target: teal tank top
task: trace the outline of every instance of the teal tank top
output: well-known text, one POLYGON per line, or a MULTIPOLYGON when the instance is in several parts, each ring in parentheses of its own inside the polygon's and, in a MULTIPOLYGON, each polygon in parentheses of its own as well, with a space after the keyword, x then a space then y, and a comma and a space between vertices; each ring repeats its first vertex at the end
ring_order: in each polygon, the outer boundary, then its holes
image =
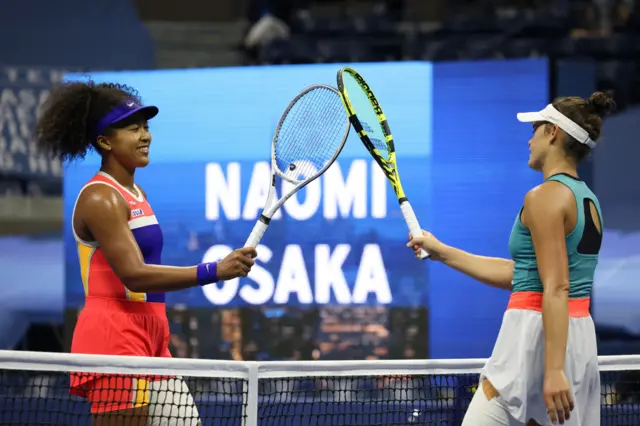
MULTIPOLYGON (((601 243, 601 233, 597 232, 589 211, 590 201, 594 204, 599 215, 601 229, 604 229, 600 205, 596 196, 583 181, 564 174, 556 174, 545 181, 557 181, 568 187, 573 193, 576 200, 577 210, 577 219, 575 228, 565 237, 569 268, 570 289, 569 297, 574 298, 590 297, 601 243)), ((514 264, 512 287, 512 292, 543 292, 543 286, 539 275, 534 248, 530 232, 522 223, 520 219, 522 208, 518 214, 512 229, 509 241, 509 248, 514 264)))

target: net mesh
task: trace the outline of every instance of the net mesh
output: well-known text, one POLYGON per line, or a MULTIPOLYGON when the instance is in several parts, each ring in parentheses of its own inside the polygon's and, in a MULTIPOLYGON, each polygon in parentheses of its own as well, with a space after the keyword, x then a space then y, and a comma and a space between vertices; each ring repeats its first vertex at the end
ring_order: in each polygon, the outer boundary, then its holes
POLYGON ((99 417, 109 417, 119 419, 120 424, 131 425, 148 424, 142 420, 152 417, 157 424, 197 425, 199 421, 207 425, 245 425, 246 380, 225 378, 163 377, 153 375, 137 376, 135 383, 128 375, 111 375, 101 378, 98 386, 87 384, 91 390, 85 395, 91 399, 91 404, 86 398, 70 393, 70 375, 62 372, 5 370, 0 372, 0 425, 92 425, 92 416, 99 417), (135 407, 147 407, 145 412, 135 407), (152 411, 148 402, 156 406, 152 411), (117 411, 127 409, 131 412, 117 411))
POLYGON ((261 400, 259 414, 260 424, 273 425, 294 424, 288 423, 286 419, 295 419, 295 424, 306 425, 459 425, 472 395, 472 387, 477 381, 477 376, 473 374, 459 374, 455 375, 397 375, 338 377, 327 376, 308 378, 261 380, 260 387, 261 400))
POLYGON ((280 124, 274 144, 275 152, 275 161, 277 169, 283 176, 293 182, 300 182, 312 177, 331 163, 342 146, 349 128, 349 124, 346 113, 338 92, 326 86, 315 86, 306 92, 289 108, 280 124))
MULTIPOLYGON (((275 426, 332 425, 356 426, 391 425, 460 425, 478 383, 478 372, 485 360, 372 361, 354 362, 246 362, 89 356, 0 351, 0 425, 93 425, 92 417, 109 415, 119 417, 119 424, 128 425, 271 425, 275 426), (69 389, 79 378, 84 379, 84 398, 69 389), (112 411, 115 405, 131 409, 126 418, 120 411, 112 411)), ((601 424, 605 426, 640 426, 640 357, 601 357, 601 424)))

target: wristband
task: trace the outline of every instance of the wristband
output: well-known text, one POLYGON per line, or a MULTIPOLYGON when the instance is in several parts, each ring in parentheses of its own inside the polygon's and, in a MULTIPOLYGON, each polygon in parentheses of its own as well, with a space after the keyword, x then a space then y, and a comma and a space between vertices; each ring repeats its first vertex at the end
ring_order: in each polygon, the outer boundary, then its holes
POLYGON ((211 262, 209 263, 202 263, 197 265, 197 280, 199 285, 202 286, 209 284, 214 283, 218 281, 217 272, 217 262, 211 262))

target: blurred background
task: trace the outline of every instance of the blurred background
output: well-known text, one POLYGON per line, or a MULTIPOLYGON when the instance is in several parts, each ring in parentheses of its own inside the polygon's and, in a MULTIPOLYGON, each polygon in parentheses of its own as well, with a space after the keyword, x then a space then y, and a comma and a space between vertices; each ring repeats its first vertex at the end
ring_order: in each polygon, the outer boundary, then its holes
MULTIPOLYGON (((605 124, 603 142, 580 172, 602 200, 606 229, 592 307, 599 333, 601 354, 640 354, 640 170, 633 166, 640 154, 637 138, 640 124, 640 5, 631 0, 124 0, 0 0, 0 349, 67 352, 76 317, 82 308, 82 290, 74 248, 66 223, 80 186, 98 169, 95 157, 66 168, 33 149, 31 135, 38 112, 50 89, 62 80, 88 78, 134 84, 146 102, 157 104, 162 112, 153 122, 152 165, 138 175, 165 231, 164 263, 189 266, 243 244, 262 206, 259 195, 264 173, 272 132, 289 99, 309 83, 335 84, 335 72, 345 64, 352 64, 370 81, 386 110, 397 140, 400 174, 422 225, 450 244, 485 255, 508 256, 508 234, 526 191, 541 180, 525 166, 530 127, 518 125, 514 115, 522 109, 538 110, 556 96, 586 96, 598 89, 613 89, 619 109, 605 124)), ((173 356, 232 360, 391 359, 489 357, 509 294, 482 286, 436 264, 415 262, 409 253, 402 253, 406 232, 394 198, 353 134, 335 172, 297 198, 265 236, 262 263, 265 274, 231 284, 233 295, 220 289, 179 291, 168 299, 173 356), (302 211, 316 189, 324 195, 307 218, 302 211), (338 200, 334 185, 352 190, 353 199, 338 200), (373 201, 383 191, 382 204, 373 201)))

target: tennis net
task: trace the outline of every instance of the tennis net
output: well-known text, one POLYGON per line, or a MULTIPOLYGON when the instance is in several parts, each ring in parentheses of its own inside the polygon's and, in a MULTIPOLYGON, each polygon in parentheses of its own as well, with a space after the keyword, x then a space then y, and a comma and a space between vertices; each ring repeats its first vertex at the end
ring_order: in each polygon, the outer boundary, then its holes
MULTIPOLYGON (((118 424, 203 425, 273 426, 376 425, 460 425, 478 382, 478 374, 485 360, 318 361, 304 362, 248 362, 103 356, 12 351, 0 351, 0 425, 92 425, 91 407, 86 399, 69 392, 70 386, 85 391, 94 402, 94 417, 118 407, 148 407, 154 422, 147 423, 139 409, 133 408, 128 417, 118 424)), ((640 355, 600 358, 602 381, 602 426, 640 426, 640 355)))

